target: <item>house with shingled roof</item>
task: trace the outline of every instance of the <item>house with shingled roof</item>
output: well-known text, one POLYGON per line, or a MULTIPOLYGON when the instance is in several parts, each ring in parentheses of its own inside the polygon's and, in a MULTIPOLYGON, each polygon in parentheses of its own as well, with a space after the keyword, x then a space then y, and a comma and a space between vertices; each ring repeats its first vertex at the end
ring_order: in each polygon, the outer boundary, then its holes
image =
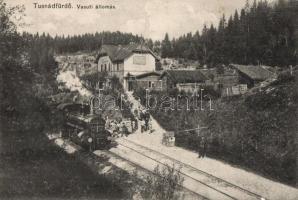
POLYGON ((125 90, 130 90, 132 87, 132 80, 134 80, 136 76, 156 71, 156 63, 159 59, 146 45, 142 44, 137 44, 133 43, 128 45, 102 45, 98 53, 96 60, 98 72, 106 72, 110 78, 114 76, 118 77, 123 86, 125 90))
POLYGON ((237 71, 239 75, 239 83, 244 84, 246 84, 248 88, 251 88, 264 81, 274 76, 274 73, 266 69, 265 67, 252 65, 246 65, 232 64, 229 66, 233 69, 237 70, 237 71))

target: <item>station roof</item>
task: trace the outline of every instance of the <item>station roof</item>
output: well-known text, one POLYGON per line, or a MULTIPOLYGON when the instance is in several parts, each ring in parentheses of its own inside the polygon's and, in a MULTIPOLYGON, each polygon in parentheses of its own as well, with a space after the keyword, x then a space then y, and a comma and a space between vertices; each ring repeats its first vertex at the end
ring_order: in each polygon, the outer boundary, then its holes
POLYGON ((122 61, 130 56, 134 53, 148 53, 153 54, 151 55, 155 57, 155 59, 159 59, 146 45, 142 44, 141 44, 131 43, 133 44, 125 45, 102 45, 102 46, 99 51, 99 53, 97 57, 96 62, 98 62, 99 58, 103 56, 109 56, 113 63, 118 61, 118 62, 122 61))

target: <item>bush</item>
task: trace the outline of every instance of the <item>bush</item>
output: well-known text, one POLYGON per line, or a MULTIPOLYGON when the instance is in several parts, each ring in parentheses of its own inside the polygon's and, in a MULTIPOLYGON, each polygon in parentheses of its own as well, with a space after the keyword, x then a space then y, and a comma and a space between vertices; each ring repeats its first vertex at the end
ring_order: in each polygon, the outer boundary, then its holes
POLYGON ((277 85, 283 83, 291 82, 295 81, 295 76, 290 73, 290 71, 286 71, 281 73, 280 73, 277 78, 277 81, 274 82, 274 85, 277 85))
MULTIPOLYGON (((170 166, 167 165, 161 169, 158 165, 153 171, 154 175, 150 175, 146 176, 145 180, 136 184, 135 187, 135 191, 143 198, 141 199, 162 200, 172 200, 181 199, 181 193, 180 193, 182 189, 181 185, 182 185, 184 180, 180 173, 180 168, 176 169, 175 166, 170 166)), ((135 172, 134 175, 137 176, 135 172)), ((138 178, 136 176, 136 181, 138 178)))

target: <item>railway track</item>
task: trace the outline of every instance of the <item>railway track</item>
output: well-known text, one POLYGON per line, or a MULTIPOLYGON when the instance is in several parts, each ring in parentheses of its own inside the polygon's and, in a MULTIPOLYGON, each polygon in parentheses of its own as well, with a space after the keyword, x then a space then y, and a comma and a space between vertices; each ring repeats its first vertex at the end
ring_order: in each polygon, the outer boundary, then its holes
MULTIPOLYGON (((101 161, 95 161, 94 164, 91 164, 90 157, 92 161, 92 156, 102 157, 104 159, 109 158, 109 162, 108 167, 111 164, 115 166, 120 169, 124 170, 130 173, 137 169, 139 174, 141 172, 142 176, 145 176, 149 174, 160 176, 153 171, 143 167, 137 163, 132 161, 117 154, 113 152, 106 150, 96 150, 91 154, 87 152, 81 152, 80 155, 80 159, 84 160, 84 161, 89 167, 92 165, 91 169, 96 170, 97 173, 101 173, 103 172, 99 172, 97 167, 102 167, 106 165, 101 161)), ((182 195, 186 197, 188 199, 209 200, 211 200, 209 198, 202 195, 197 192, 184 187, 183 185, 179 184, 177 185, 182 188, 182 195)), ((54 143, 65 150, 66 150, 70 148, 76 149, 76 151, 81 151, 82 147, 68 140, 59 139, 54 143)))
MULTIPOLYGON (((115 165, 121 168, 121 165, 123 165, 123 163, 124 162, 128 164, 130 169, 131 169, 130 172, 133 169, 138 169, 148 174, 152 174, 156 176, 160 176, 157 174, 152 170, 150 170, 146 168, 135 162, 123 157, 118 154, 114 152, 108 151, 98 151, 96 152, 101 152, 101 154, 108 156, 114 160, 118 160, 118 161, 122 162, 122 164, 120 164, 120 166, 115 165)), ((195 191, 189 190, 191 189, 186 188, 182 185, 177 184, 186 192, 190 195, 185 195, 192 199, 207 200, 212 200, 207 197, 202 195, 195 191)), ((96 155, 98 155, 97 153, 96 155)))
MULTIPOLYGON (((207 191, 206 193, 206 189, 203 189, 204 185, 200 185, 203 186, 198 189, 198 187, 197 182, 193 180, 186 180, 188 178, 186 178, 182 175, 184 179, 184 183, 180 186, 187 191, 188 191, 195 195, 196 196, 189 198, 185 198, 188 199, 200 199, 217 200, 215 199, 224 200, 228 200, 232 199, 227 197, 221 194, 214 194, 214 191, 207 191), (188 186, 184 185, 186 181, 188 182, 188 186), (191 185, 193 187, 188 187, 191 185)), ((139 168, 136 169, 145 170, 155 175, 154 171, 155 167, 160 163, 152 162, 152 160, 148 162, 149 159, 143 159, 145 158, 140 159, 138 158, 139 156, 133 154, 133 153, 125 151, 124 149, 120 150, 119 148, 115 148, 115 149, 108 151, 110 152, 114 154, 114 155, 127 161, 128 162, 132 163, 139 168)))
MULTIPOLYGON (((116 154, 120 154, 122 156, 127 157, 128 154, 132 155, 132 151, 136 158, 140 156, 158 164, 159 165, 178 165, 182 167, 180 173, 185 179, 184 183, 186 187, 194 191, 200 191, 199 193, 204 195, 211 199, 232 199, 236 200, 265 199, 260 195, 222 179, 214 176, 208 173, 198 169, 188 164, 182 162, 176 159, 155 150, 149 148, 127 139, 122 138, 117 141, 120 146, 125 149, 130 151, 127 153, 116 150, 116 154)), ((145 159, 141 161, 145 162, 145 159)), ((140 162, 137 159, 136 162, 140 162)))

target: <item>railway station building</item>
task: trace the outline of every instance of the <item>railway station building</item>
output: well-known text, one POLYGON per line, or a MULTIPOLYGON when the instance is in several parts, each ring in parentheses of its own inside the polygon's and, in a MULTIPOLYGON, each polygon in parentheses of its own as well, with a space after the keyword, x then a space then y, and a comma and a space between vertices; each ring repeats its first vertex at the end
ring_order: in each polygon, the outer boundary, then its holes
POLYGON ((139 78, 139 77, 144 78, 144 76, 139 75, 145 74, 149 74, 156 71, 156 64, 159 60, 158 56, 155 55, 146 45, 142 44, 132 43, 128 45, 103 45, 100 49, 96 59, 98 73, 103 72, 108 73, 108 77, 112 77, 114 76, 118 77, 123 86, 125 90, 132 90, 133 86, 133 82, 139 78))

